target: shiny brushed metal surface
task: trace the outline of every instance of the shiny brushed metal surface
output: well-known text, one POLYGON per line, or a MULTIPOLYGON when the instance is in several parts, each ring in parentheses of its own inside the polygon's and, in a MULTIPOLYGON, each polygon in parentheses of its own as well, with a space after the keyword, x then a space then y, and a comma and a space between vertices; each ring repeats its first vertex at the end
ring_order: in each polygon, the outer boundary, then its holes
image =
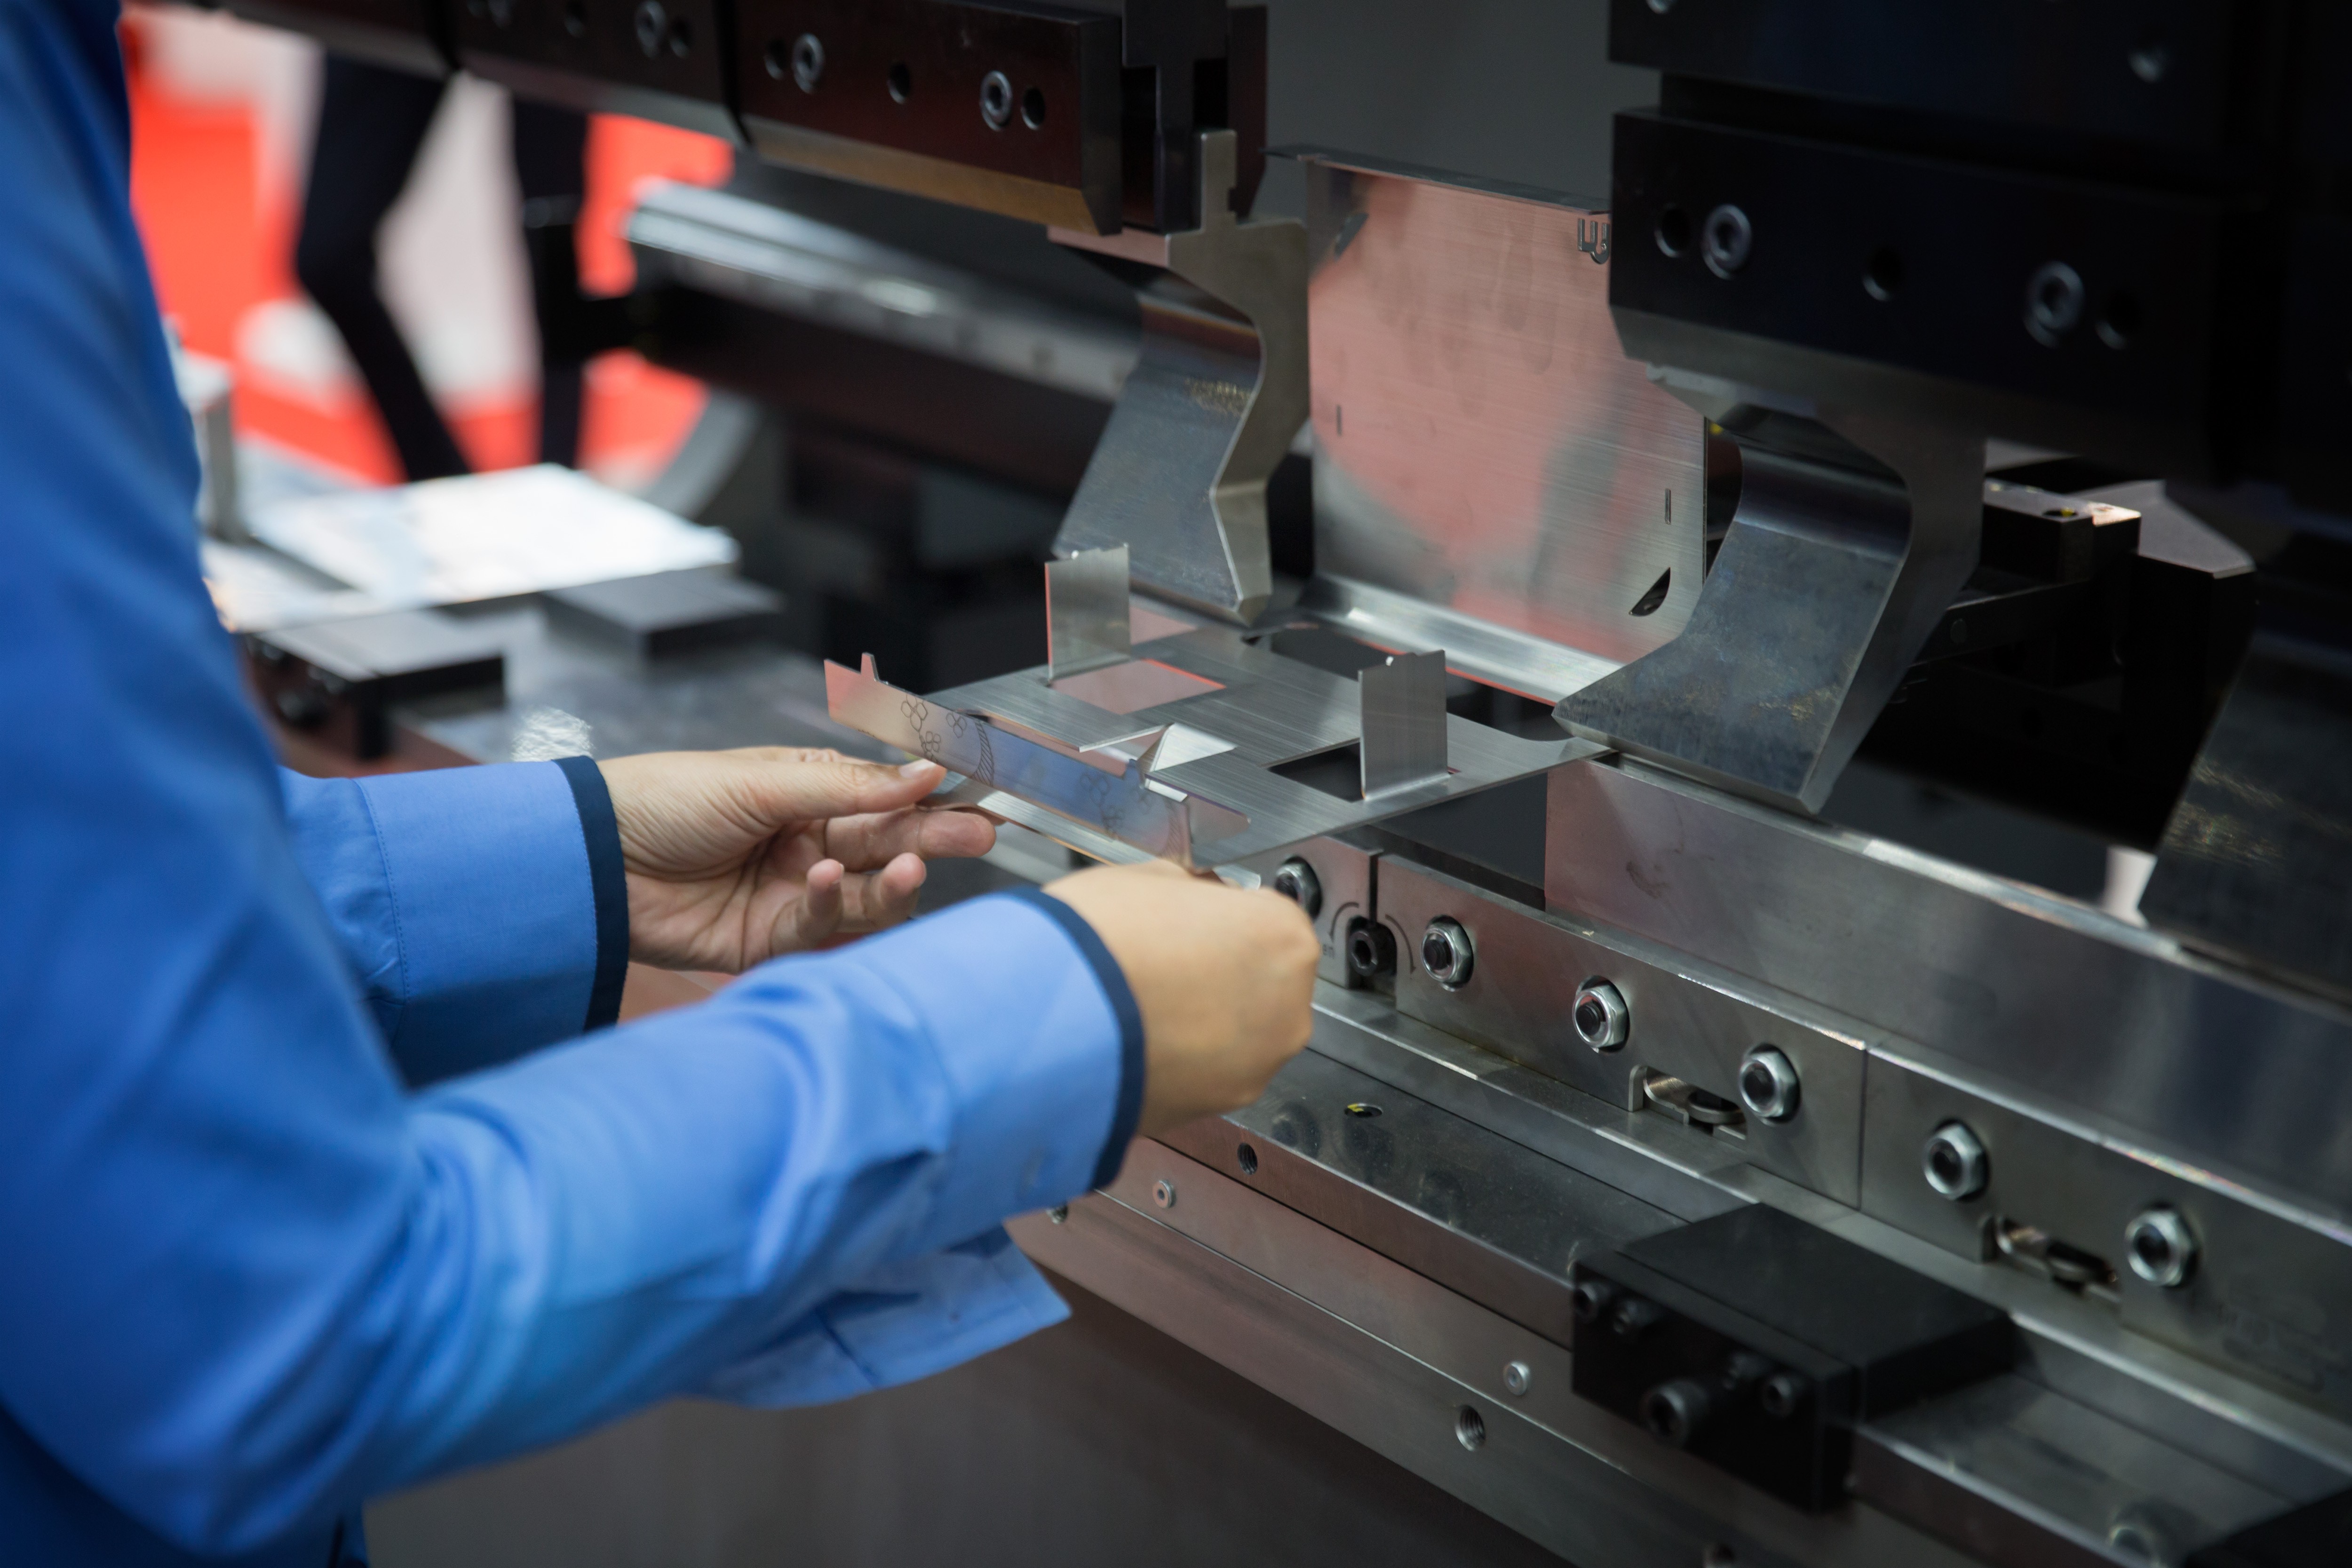
MULTIPOLYGON (((1241 821, 1214 805, 1154 784, 1147 775, 1146 757, 1102 746, 1056 746, 1035 735, 889 687, 878 679, 870 655, 858 672, 830 663, 825 667, 828 711, 833 718, 878 740, 1038 805, 1125 844, 1190 865, 1198 844, 1231 835, 1241 821)), ((1155 746, 1165 726, 1156 732, 1119 737, 1155 746)))
MULTIPOLYGON (((1187 838, 1157 830, 1158 807, 1135 813, 1136 833, 1106 824, 1099 813, 1045 801, 981 760, 958 771, 1070 816, 1117 840, 1197 865, 1234 863, 1522 777, 1595 752, 1587 742, 1524 739, 1452 715, 1444 715, 1446 770, 1382 790, 1370 797, 1336 794, 1286 775, 1280 767, 1359 742, 1362 700, 1357 681, 1272 652, 1232 627, 1208 626, 1138 644, 1137 658, 1200 679, 1195 695, 1115 714, 1053 687, 1037 668, 1013 672, 908 701, 970 716, 986 728, 1028 738, 1054 753, 1093 756, 1106 767, 1113 757, 1136 757, 1150 789, 1192 801, 1196 817, 1214 807, 1244 819, 1237 826, 1212 814, 1216 831, 1187 838), (1188 738, 1179 750, 1171 739, 1180 727, 1188 738)), ((905 750, 912 734, 897 703, 879 703, 852 725, 905 750)))
POLYGON ((1968 1542, 1994 1562, 2179 1564, 2197 1547, 2284 1510, 2287 1499, 2020 1377, 2004 1375, 1877 1419, 1858 1433, 1854 1458, 1858 1482, 1875 1500, 1948 1537, 1968 1542))
POLYGON ((1748 1162, 1846 1205, 1859 1202, 1866 1041, 1852 1021, 1636 937, 1494 900, 1465 883, 1390 854, 1380 861, 1379 917, 1402 931, 1417 932, 1440 915, 1460 921, 1477 942, 1480 964, 1460 988, 1442 985, 1421 966, 1417 942, 1402 944, 1395 1002, 1400 1012, 1486 1047, 1627 1111, 1642 1108, 1643 1080, 1663 1072, 1736 1103, 1742 1059, 1757 1045, 1776 1046, 1796 1064, 1805 1088, 1798 1112, 1780 1123, 1751 1119, 1712 1134, 1726 1157, 1748 1162), (1620 1050, 1598 1054, 1578 1038, 1570 1016, 1572 996, 1590 979, 1605 979, 1624 995, 1632 1016, 1628 1039, 1620 1050))
POLYGON ((1129 601, 1129 552, 1124 545, 1100 550, 1081 552, 1047 563, 1045 569, 1048 626, 1048 679, 1054 680, 1128 661, 1131 651, 1129 601))
POLYGON ((1852 410, 1810 409, 1800 415, 1761 406, 1748 391, 1669 383, 1738 441, 1744 464, 1739 502, 1696 607, 1678 638, 1559 701, 1555 717, 1573 733, 1764 802, 1816 813, 1979 560, 1984 470, 1983 437, 1852 410))
POLYGON ((2352 1230, 2283 1204, 2266 1203, 2202 1170, 2042 1108, 1916 1047, 1894 1042, 1873 1050, 1869 1066, 1863 1208, 1972 1259, 1998 1257, 1990 1238, 1996 1226, 2025 1226, 2104 1264, 2108 1278, 2094 1290, 2112 1301, 2125 1326, 2342 1415, 2352 1415, 2352 1230), (2136 1215, 2154 1205, 2176 1210, 2197 1242, 2196 1264, 2181 1287, 2166 1289, 2127 1268, 2127 1228, 2136 1215), (1918 1166, 1917 1149, 1933 1129, 1954 1120, 1964 1123, 1986 1149, 1987 1180, 1982 1192, 1957 1204, 1932 1194, 1918 1166))
POLYGON ((1444 778, 1447 772, 1448 750, 1444 655, 1441 649, 1423 653, 1398 654, 1358 674, 1360 728, 1359 758, 1361 794, 1368 799, 1383 793, 1424 784, 1444 778))
POLYGON ((1586 660, 1625 662, 1668 642, 1690 616, 1705 570, 1705 523, 1702 421, 1624 357, 1608 311, 1608 215, 1567 197, 1483 186, 1319 150, 1304 150, 1313 275, 1308 289, 1317 463, 1317 572, 1370 638, 1388 646, 1445 647, 1457 668, 1550 699, 1601 672, 1586 660), (1566 657, 1476 634, 1491 627, 1575 653, 1566 657), (1404 614, 1384 637, 1385 612, 1404 614))
POLYGON ((1141 1140, 1110 1188, 1073 1204, 1063 1226, 1031 1215, 1009 1226, 1028 1254, 1579 1563, 1599 1568, 1648 1568, 1660 1563, 1856 1564, 1960 1568, 1967 1556, 1864 1501, 1816 1516, 1725 1483, 1720 1473, 1560 1389, 1569 1371, 1566 1353, 1527 1329, 1162 1144, 1141 1140), (1465 1406, 1479 1415, 1486 1440, 1473 1448, 1455 1436, 1465 1406), (1147 1195, 1155 1181, 1173 1181, 1186 1202, 1162 1211, 1147 1195), (1510 1394, 1503 1374, 1514 1360, 1533 1371, 1526 1395, 1510 1394))
POLYGON ((1546 889, 1549 908, 1625 929, 1808 998, 2005 1083, 2081 1124, 2336 1227, 2352 1221, 2352 1016, 2334 1005, 2188 952, 2177 942, 2084 905, 1878 840, 1763 809, 1636 765, 1586 764, 1552 774, 1546 889))
POLYGON ((1057 553, 1127 545, 1138 584, 1192 608, 1245 625, 1255 618, 1272 589, 1265 487, 1307 416, 1306 236, 1291 219, 1236 220, 1231 209, 1238 146, 1234 132, 1218 129, 1199 135, 1201 228, 1163 237, 1129 232, 1108 237, 1057 226, 1052 237, 1064 245, 1166 268, 1166 276, 1140 291, 1144 343, 1055 542, 1057 553))
POLYGON ((1101 402, 1113 401, 1137 362, 1135 335, 841 228, 745 196, 674 182, 653 182, 643 187, 625 227, 644 288, 671 280, 788 316, 856 332, 1101 402))

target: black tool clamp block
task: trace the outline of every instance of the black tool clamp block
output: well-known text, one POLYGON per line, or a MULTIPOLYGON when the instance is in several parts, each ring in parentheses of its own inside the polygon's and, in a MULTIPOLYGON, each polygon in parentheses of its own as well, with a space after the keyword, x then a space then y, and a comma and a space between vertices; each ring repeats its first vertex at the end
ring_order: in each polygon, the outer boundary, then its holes
POLYGON ((1576 1318, 1573 1392, 1774 1495, 1809 1510, 1832 1507, 1843 1497, 1854 1427, 1864 1420, 2006 1370, 2014 1359, 2014 1327, 2005 1313, 1784 1213, 1759 1204, 1579 1260, 1572 1272, 1576 1318))
POLYGON ((486 701, 501 700, 504 688, 504 633, 496 627, 474 626, 437 611, 422 609, 391 612, 299 627, 249 633, 243 637, 249 675, 259 695, 282 721, 362 761, 384 756, 392 747, 391 710, 396 705, 457 693, 478 692, 486 701))

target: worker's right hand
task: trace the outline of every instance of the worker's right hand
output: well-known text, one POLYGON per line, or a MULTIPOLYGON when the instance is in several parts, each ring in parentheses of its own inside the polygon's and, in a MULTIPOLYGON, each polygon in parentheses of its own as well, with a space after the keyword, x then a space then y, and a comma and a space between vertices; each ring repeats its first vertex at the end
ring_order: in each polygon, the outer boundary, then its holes
POLYGON ((1309 921, 1294 903, 1271 891, 1236 889, 1159 861, 1140 865, 1095 868, 1057 880, 1044 889, 1076 910, 1097 933, 1126 977, 1143 1021, 1148 1071, 1139 1131, 1147 1136, 1255 1100, 1278 1068, 1305 1046, 1311 1031, 1311 996, 1320 946, 1309 921))

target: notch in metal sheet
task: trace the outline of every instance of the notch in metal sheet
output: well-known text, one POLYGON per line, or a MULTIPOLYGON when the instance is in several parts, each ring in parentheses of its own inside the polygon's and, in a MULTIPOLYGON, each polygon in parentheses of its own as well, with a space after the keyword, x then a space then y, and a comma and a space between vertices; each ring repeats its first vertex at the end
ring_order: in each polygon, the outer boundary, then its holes
POLYGON ((1444 778, 1449 772, 1444 653, 1433 651, 1395 656, 1359 672, 1360 779, 1364 797, 1444 778))

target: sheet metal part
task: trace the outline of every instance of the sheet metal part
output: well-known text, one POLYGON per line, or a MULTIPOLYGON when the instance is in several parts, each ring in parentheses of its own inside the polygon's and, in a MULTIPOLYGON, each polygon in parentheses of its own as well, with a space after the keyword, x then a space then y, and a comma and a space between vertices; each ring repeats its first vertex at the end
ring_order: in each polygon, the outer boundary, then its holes
POLYGON ((1209 131, 1198 136, 1200 228, 1163 236, 1133 230, 1105 237, 1057 226, 1052 237, 1075 248, 1162 270, 1139 295, 1143 319, 1143 348, 1073 500, 1055 546, 1057 554, 1126 544, 1138 585, 1189 607, 1241 624, 1254 621, 1272 590, 1265 487, 1307 416, 1308 368, 1305 230, 1293 220, 1237 220, 1232 207, 1239 146, 1232 131, 1209 131))
POLYGON ((837 719, 902 749, 931 755, 906 715, 911 703, 933 716, 955 713, 961 731, 940 720, 928 731, 970 766, 940 751, 937 758, 988 787, 1027 797, 1109 838, 1199 867, 1230 864, 1531 774, 1595 751, 1582 742, 1527 740, 1449 714, 1444 717, 1447 771, 1369 796, 1333 794, 1285 775, 1280 768, 1358 745, 1362 697, 1355 682, 1269 651, 1237 631, 1212 626, 1138 645, 1138 659, 1193 679, 1196 694, 1118 714, 1057 689, 1033 668, 921 697, 859 695, 869 677, 829 666, 837 719), (1139 761, 1138 779, 1108 815, 1095 804, 1105 785, 1072 773, 1068 784, 1050 781, 1051 797, 1033 793, 1027 779, 1051 781, 1072 766, 1097 772, 1117 750, 1139 761), (1163 830, 1159 807, 1141 802, 1142 794, 1185 802, 1209 831, 1163 830), (1017 777, 984 746, 1009 733, 1026 738, 1021 762, 1036 772, 1017 777))
POLYGON ((1137 731, 1081 750, 1064 750, 984 717, 889 687, 877 679, 870 656, 859 672, 826 664, 827 708, 833 718, 878 740, 1032 803, 1150 854, 1192 865, 1197 845, 1233 833, 1239 819, 1211 804, 1156 786, 1146 777, 1146 758, 1111 749, 1116 741, 1156 742, 1161 731, 1137 731))
POLYGON ((1317 579, 1307 606, 1384 644, 1446 649, 1454 668, 1550 700, 1671 640, 1691 615, 1705 571, 1706 518, 1702 420, 1622 355, 1606 307, 1614 232, 1605 205, 1317 149, 1288 149, 1307 174, 1317 506, 1317 579))

